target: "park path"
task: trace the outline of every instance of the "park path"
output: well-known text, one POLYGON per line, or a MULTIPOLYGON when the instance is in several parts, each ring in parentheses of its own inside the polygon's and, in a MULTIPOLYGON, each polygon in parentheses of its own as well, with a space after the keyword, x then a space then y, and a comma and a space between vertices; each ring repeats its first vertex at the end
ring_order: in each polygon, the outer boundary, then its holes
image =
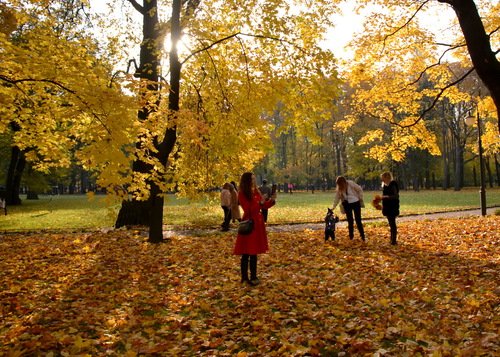
MULTIPOLYGON (((442 212, 419 214, 405 215, 398 217, 398 222, 423 220, 433 220, 447 218, 454 218, 476 216, 481 216, 481 209, 472 209, 470 210, 465 210, 446 212, 442 212)), ((276 225, 268 224, 267 229, 268 232, 298 231, 307 229, 314 230, 320 230, 324 229, 324 223, 300 223, 296 224, 276 225)), ((371 222, 386 221, 386 217, 371 218, 363 218, 363 222, 371 222)), ((487 208, 487 215, 493 215, 499 206, 495 207, 487 208)), ((341 221, 336 225, 342 226, 347 225, 347 221, 341 217, 341 221)))
MULTIPOLYGON (((398 217, 398 222, 422 220, 433 220, 445 218, 452 218, 476 216, 480 217, 481 213, 480 209, 473 209, 469 210, 465 210, 446 212, 407 215, 398 217)), ((267 232, 298 232, 306 230, 324 230, 324 223, 320 222, 312 223, 304 223, 276 224, 268 223, 267 228, 267 232)), ((172 236, 194 236, 211 234, 215 231, 219 231, 219 228, 200 228, 180 229, 166 226, 164 229, 164 236, 168 238, 172 236)), ((364 218, 362 222, 386 222, 386 218, 382 216, 375 218, 364 218)), ((492 216, 499 207, 499 206, 487 208, 487 214, 492 216)), ((345 217, 341 217, 341 221, 336 225, 343 226, 347 225, 345 217)), ((233 226, 228 233, 235 234, 237 228, 233 226)))

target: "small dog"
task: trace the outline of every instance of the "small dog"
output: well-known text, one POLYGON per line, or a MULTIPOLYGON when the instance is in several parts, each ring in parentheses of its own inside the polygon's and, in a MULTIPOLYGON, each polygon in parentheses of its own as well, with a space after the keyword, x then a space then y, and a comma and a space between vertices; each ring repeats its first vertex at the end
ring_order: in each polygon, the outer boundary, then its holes
POLYGON ((328 238, 331 238, 333 242, 335 239, 335 226, 338 221, 339 223, 339 217, 335 215, 332 209, 328 208, 328 210, 324 220, 325 222, 325 242, 328 241, 328 238))

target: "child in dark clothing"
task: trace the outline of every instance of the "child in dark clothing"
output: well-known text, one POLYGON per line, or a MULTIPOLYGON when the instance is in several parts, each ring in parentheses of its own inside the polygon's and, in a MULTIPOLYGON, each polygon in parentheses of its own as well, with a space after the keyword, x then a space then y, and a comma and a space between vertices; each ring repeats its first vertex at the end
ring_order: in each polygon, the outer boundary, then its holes
POLYGON ((397 182, 393 178, 391 172, 384 172, 381 177, 383 183, 382 188, 382 194, 381 198, 382 202, 382 211, 383 215, 387 217, 390 228, 391 240, 392 245, 397 245, 397 230, 396 219, 400 213, 399 188, 397 182))

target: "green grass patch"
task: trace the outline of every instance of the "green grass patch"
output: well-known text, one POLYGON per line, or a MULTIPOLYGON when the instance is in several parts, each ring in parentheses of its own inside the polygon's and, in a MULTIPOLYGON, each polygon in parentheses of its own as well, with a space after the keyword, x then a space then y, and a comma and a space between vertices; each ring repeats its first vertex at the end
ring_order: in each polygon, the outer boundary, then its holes
POLYGON ((91 199, 84 195, 62 195, 58 196, 40 195, 38 200, 32 200, 22 199, 22 205, 18 206, 8 206, 8 215, 4 216, 0 215, 0 230, 34 230, 57 229, 93 229, 113 226, 120 205, 113 205, 109 206, 104 195, 95 197, 91 199))
MULTIPOLYGON (((45 196, 41 195, 39 200, 24 200, 22 205, 8 207, 8 216, 0 215, 0 231, 23 230, 68 229, 91 229, 113 227, 120 205, 116 204, 110 204, 104 196, 97 195, 90 199, 86 196, 78 195, 45 196)), ((273 224, 321 222, 328 208, 333 205, 333 192, 317 192, 313 193, 309 192, 295 192, 291 194, 282 193, 278 195, 278 201, 276 206, 270 209, 268 223, 273 224)), ((404 215, 451 211, 475 208, 479 208, 479 193, 477 189, 465 189, 458 192, 454 191, 430 190, 417 192, 411 191, 401 191, 401 214, 404 215)), ((166 199, 164 214, 164 224, 187 227, 217 227, 222 221, 222 210, 217 201, 209 200, 202 200, 194 202, 183 199, 178 199, 173 195, 169 195, 166 199)), ((368 192, 364 193, 366 207, 363 212, 364 218, 380 217, 381 213, 371 206, 371 200, 377 192, 368 192)), ((500 206, 500 189, 487 189, 487 206, 500 206)))

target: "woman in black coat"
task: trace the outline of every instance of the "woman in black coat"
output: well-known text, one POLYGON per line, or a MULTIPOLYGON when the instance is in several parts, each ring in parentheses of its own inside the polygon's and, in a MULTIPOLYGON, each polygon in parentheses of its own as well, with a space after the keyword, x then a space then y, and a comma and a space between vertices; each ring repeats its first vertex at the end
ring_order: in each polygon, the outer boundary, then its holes
POLYGON ((391 244, 396 246, 397 242, 397 234, 396 217, 399 216, 399 210, 400 206, 399 197, 399 188, 397 182, 393 180, 392 174, 389 172, 385 172, 380 176, 383 182, 382 189, 382 211, 383 215, 387 217, 390 228, 391 236, 391 244))

